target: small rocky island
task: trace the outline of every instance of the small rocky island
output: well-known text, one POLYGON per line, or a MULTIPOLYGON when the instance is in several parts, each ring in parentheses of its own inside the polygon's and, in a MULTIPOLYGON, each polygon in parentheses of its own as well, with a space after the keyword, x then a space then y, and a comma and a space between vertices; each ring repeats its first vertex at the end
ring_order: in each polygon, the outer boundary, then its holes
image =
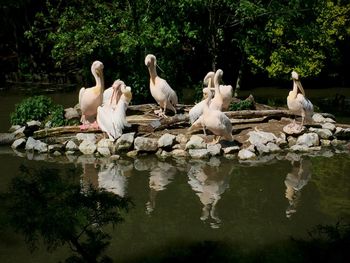
MULTIPOLYGON (((127 112, 127 120, 130 125, 117 140, 111 141, 100 130, 91 128, 83 131, 77 126, 68 126, 42 129, 42 124, 37 121, 28 122, 25 126, 12 126, 7 134, 1 134, 1 144, 9 144, 18 155, 25 156, 26 154, 45 155, 52 157, 70 157, 82 155, 92 155, 96 157, 109 157, 114 160, 123 157, 133 157, 145 154, 155 154, 159 157, 164 158, 170 157, 207 159, 213 156, 223 156, 230 159, 238 158, 240 160, 256 160, 262 157, 273 153, 292 152, 299 152, 306 153, 318 151, 324 148, 333 149, 337 151, 350 151, 350 125, 337 123, 333 115, 325 113, 315 113, 312 118, 312 123, 306 125, 301 129, 293 129, 291 125, 294 115, 287 110, 281 108, 277 109, 255 103, 255 110, 230 111, 225 113, 229 118, 233 126, 233 135, 234 141, 230 142, 222 140, 216 144, 211 143, 214 135, 207 133, 206 137, 201 129, 190 133, 188 129, 190 125, 188 111, 191 105, 180 105, 180 113, 166 118, 160 118, 153 114, 153 110, 158 106, 154 104, 130 105, 127 112)), ((65 109, 65 118, 70 119, 80 117, 79 108, 73 108, 65 109)))

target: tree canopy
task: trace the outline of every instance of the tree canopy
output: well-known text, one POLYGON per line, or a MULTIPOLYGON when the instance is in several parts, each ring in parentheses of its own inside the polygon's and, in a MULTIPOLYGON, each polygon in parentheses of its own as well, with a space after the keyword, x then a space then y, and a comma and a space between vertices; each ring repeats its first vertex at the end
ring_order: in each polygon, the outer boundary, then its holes
POLYGON ((47 0, 42 2, 40 9, 35 9, 35 16, 25 32, 26 38, 38 46, 37 52, 51 58, 54 65, 67 72, 83 69, 87 73, 93 60, 99 59, 105 63, 106 75, 111 84, 115 78, 121 78, 132 85, 137 97, 145 95, 147 72, 143 62, 146 55, 151 52, 156 55, 163 70, 162 75, 179 88, 198 84, 209 70, 221 68, 226 72, 225 79, 233 84, 236 79, 245 73, 254 74, 264 74, 270 78, 289 79, 291 70, 297 70, 303 77, 316 77, 322 72, 333 73, 332 68, 342 62, 342 41, 349 43, 350 22, 349 24, 350 4, 344 0, 214 0, 180 0, 176 1, 156 0, 130 0, 122 1, 88 0, 84 1, 78 0, 67 1, 55 0, 47 0))

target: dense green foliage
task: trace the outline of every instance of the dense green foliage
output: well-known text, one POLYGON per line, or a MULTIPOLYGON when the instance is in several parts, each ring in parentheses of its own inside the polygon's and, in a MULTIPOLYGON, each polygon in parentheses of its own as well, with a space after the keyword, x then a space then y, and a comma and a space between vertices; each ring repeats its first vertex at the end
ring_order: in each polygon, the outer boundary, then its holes
POLYGON ((159 73, 178 91, 185 87, 193 88, 210 69, 222 68, 225 73, 225 81, 234 85, 237 78, 259 74, 278 79, 289 79, 291 70, 296 69, 302 77, 315 77, 324 72, 330 75, 338 73, 341 66, 345 67, 348 54, 350 25, 350 4, 344 0, 291 0, 287 1, 229 0, 182 0, 176 1, 154 0, 130 0, 122 1, 88 0, 83 2, 79 0, 66 1, 46 0, 40 6, 39 10, 34 10, 35 18, 25 33, 27 39, 38 46, 32 58, 51 57, 54 64, 63 71, 83 74, 86 80, 91 80, 89 69, 92 62, 97 59, 105 63, 106 85, 112 84, 114 79, 120 78, 133 87, 136 99, 144 99, 148 96, 147 83, 148 74, 143 61, 146 54, 152 53, 157 56, 159 64, 164 71, 159 73))
POLYGON ((254 102, 251 100, 241 100, 241 101, 234 103, 231 104, 229 108, 230 111, 234 111, 245 110, 254 109, 254 102))
POLYGON ((29 121, 36 120, 41 122, 45 122, 49 121, 51 122, 51 126, 56 127, 65 125, 66 123, 64 115, 64 109, 62 105, 55 105, 52 100, 48 97, 41 95, 39 96, 35 96, 27 98, 15 106, 15 111, 11 115, 10 121, 12 125, 25 125, 29 121))

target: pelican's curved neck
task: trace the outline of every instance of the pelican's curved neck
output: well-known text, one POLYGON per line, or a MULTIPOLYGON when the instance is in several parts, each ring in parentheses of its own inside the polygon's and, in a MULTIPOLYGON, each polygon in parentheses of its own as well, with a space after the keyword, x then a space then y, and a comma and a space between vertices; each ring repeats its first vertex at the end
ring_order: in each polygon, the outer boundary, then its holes
POLYGON ((208 97, 206 98, 203 109, 203 114, 207 114, 205 113, 209 112, 210 109, 209 108, 210 102, 212 98, 212 93, 210 89, 209 90, 208 97))
POLYGON ((221 96, 220 90, 219 87, 219 82, 221 78, 222 77, 218 74, 215 74, 214 80, 215 96, 221 96))
POLYGON ((96 85, 95 87, 98 89, 103 90, 104 88, 104 79, 102 73, 100 77, 96 72, 97 71, 94 71, 92 72, 95 79, 96 85))
POLYGON ((157 76, 156 66, 153 64, 151 64, 148 68, 150 76, 151 79, 154 84, 155 80, 155 79, 157 76))
POLYGON ((294 79, 293 80, 293 88, 292 92, 293 96, 295 96, 296 98, 298 91, 297 81, 294 79))

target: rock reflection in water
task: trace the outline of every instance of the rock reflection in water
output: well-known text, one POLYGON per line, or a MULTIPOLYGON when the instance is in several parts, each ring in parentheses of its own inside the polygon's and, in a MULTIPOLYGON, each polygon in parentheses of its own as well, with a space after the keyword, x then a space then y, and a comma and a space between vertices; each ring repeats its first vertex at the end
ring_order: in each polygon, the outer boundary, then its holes
POLYGON ((312 165, 310 160, 306 157, 295 154, 289 154, 286 158, 290 160, 292 165, 292 170, 288 173, 284 182, 286 187, 285 196, 288 199, 289 205, 286 210, 286 217, 289 218, 297 211, 297 207, 301 197, 301 192, 302 188, 306 185, 311 178, 311 173, 312 165))
POLYGON ((199 161, 195 161, 191 163, 191 167, 188 172, 188 182, 191 186, 198 196, 200 201, 203 205, 202 212, 200 219, 208 222, 212 228, 220 228, 221 220, 218 215, 216 211, 216 207, 218 202, 221 198, 221 196, 226 190, 229 186, 229 179, 231 175, 232 169, 232 165, 227 171, 227 173, 220 172, 221 169, 226 169, 220 165, 221 163, 219 159, 215 158, 211 158, 210 162, 199 161))

